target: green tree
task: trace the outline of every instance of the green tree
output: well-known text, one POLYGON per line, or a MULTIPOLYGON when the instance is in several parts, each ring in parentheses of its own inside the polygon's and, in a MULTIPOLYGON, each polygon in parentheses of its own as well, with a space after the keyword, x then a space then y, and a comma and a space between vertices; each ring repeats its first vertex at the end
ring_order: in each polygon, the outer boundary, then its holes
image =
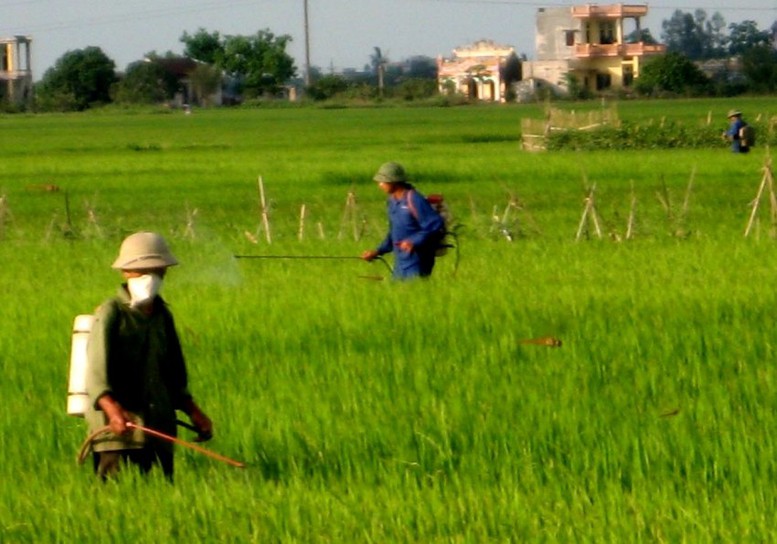
POLYGON ((626 43, 642 43, 650 45, 654 45, 659 43, 653 36, 650 30, 646 28, 638 30, 640 31, 635 30, 631 32, 627 35, 625 39, 626 43))
POLYGON ((772 93, 777 89, 777 52, 770 45, 762 44, 750 48, 744 53, 742 58, 743 64, 743 72, 748 81, 750 89, 756 92, 772 93))
POLYGON ((437 81, 437 63, 435 59, 427 56, 413 56, 405 62, 406 70, 403 72, 405 77, 413 79, 429 79, 437 81))
POLYGON ((58 59, 53 67, 46 71, 36 90, 41 108, 49 109, 82 110, 97 105, 111 102, 110 93, 112 85, 117 81, 114 62, 98 47, 92 47, 68 52, 58 59))
POLYGON ((247 98, 276 94, 281 86, 294 77, 296 70, 292 57, 285 51, 292 38, 288 35, 276 36, 267 29, 258 31, 254 36, 221 36, 216 32, 210 33, 200 28, 195 35, 184 33, 180 40, 186 45, 185 54, 199 61, 211 63, 234 79, 240 82, 241 89, 247 98))
POLYGON ((322 76, 316 79, 307 89, 307 93, 313 100, 320 101, 333 98, 343 93, 349 89, 349 83, 344 77, 334 74, 322 76))
POLYGON ((645 63, 638 78, 635 87, 638 92, 648 95, 668 93, 686 95, 702 95, 710 92, 710 81, 689 58, 681 54, 675 52, 654 57, 645 63))
POLYGON ((742 54, 755 47, 770 46, 772 42, 772 37, 770 31, 763 31, 759 30, 755 21, 747 20, 740 23, 733 23, 729 25, 730 34, 729 37, 728 50, 729 54, 733 56, 742 54))
POLYGON ((705 22, 705 32, 707 36, 707 47, 706 56, 709 58, 719 58, 725 56, 729 38, 725 32, 726 26, 725 20, 719 12, 715 12, 710 19, 705 22))
POLYGON ((428 98, 438 95, 437 80, 426 78, 408 78, 399 83, 393 93, 394 96, 397 96, 407 101, 419 100, 428 98))
POLYGON ((719 13, 715 13, 712 18, 708 19, 706 11, 698 8, 693 14, 675 10, 670 19, 662 21, 662 40, 667 46, 667 52, 679 53, 693 60, 712 58, 720 53, 725 37, 720 30, 725 26, 725 22, 719 13))
POLYGON ((172 97, 177 89, 177 80, 152 59, 151 61, 138 61, 129 65, 124 76, 115 84, 112 95, 115 102, 128 104, 153 104, 162 102, 172 97))
POLYGON ((210 64, 218 64, 223 57, 223 42, 218 32, 208 33, 204 28, 199 28, 195 34, 191 35, 186 32, 181 36, 180 41, 185 44, 184 53, 185 56, 200 62, 210 64))

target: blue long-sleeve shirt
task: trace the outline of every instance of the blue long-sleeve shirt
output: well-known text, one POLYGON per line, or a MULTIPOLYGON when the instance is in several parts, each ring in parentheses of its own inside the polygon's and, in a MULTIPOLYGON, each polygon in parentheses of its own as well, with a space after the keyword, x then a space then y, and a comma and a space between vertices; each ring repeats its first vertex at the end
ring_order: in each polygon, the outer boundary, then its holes
POLYGON ((429 276, 433 269, 436 249, 440 241, 440 233, 444 226, 444 220, 432 207, 424 196, 411 187, 407 189, 399 200, 390 195, 387 201, 389 224, 388 234, 376 250, 381 255, 394 251, 394 278, 405 279, 418 276, 429 276), (406 240, 412 242, 414 248, 412 252, 408 253, 399 249, 398 244, 406 240))
POLYGON ((729 138, 731 142, 731 150, 734 152, 748 152, 748 147, 741 145, 742 143, 740 137, 740 130, 747 124, 742 118, 735 118, 730 124, 726 134, 729 138))

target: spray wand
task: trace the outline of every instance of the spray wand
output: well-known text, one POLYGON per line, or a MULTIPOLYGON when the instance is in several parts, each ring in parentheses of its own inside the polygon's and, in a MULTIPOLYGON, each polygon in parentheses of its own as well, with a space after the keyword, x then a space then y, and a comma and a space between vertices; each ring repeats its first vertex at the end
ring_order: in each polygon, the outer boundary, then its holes
MULTIPOLYGON (((356 256, 339 256, 317 255, 234 255, 234 259, 282 259, 291 260, 293 259, 304 260, 364 260, 360 257, 356 256)), ((392 268, 382 256, 378 256, 373 260, 380 260, 387 268, 390 274, 393 272, 392 268)))

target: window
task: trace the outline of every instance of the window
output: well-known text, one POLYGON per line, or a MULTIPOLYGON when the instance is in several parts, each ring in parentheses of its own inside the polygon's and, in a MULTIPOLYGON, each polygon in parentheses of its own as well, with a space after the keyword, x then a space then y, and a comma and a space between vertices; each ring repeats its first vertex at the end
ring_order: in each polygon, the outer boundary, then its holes
POLYGON ((611 87, 611 75, 608 73, 598 73, 596 76, 596 87, 597 91, 605 90, 611 87))
POLYGON ((615 44, 615 32, 614 23, 610 21, 606 22, 602 22, 600 26, 600 43, 604 45, 615 44))
POLYGON ((573 30, 566 30, 565 33, 565 38, 566 46, 570 47, 575 45, 575 31, 573 30))

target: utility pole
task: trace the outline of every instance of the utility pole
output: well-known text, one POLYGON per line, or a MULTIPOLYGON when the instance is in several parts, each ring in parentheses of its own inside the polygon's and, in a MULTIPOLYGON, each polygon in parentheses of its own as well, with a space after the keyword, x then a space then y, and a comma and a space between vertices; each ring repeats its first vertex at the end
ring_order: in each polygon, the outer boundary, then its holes
POLYGON ((304 0, 304 23, 305 45, 305 67, 304 82, 306 87, 311 86, 310 71, 310 51, 309 30, 308 7, 308 0, 304 0))

